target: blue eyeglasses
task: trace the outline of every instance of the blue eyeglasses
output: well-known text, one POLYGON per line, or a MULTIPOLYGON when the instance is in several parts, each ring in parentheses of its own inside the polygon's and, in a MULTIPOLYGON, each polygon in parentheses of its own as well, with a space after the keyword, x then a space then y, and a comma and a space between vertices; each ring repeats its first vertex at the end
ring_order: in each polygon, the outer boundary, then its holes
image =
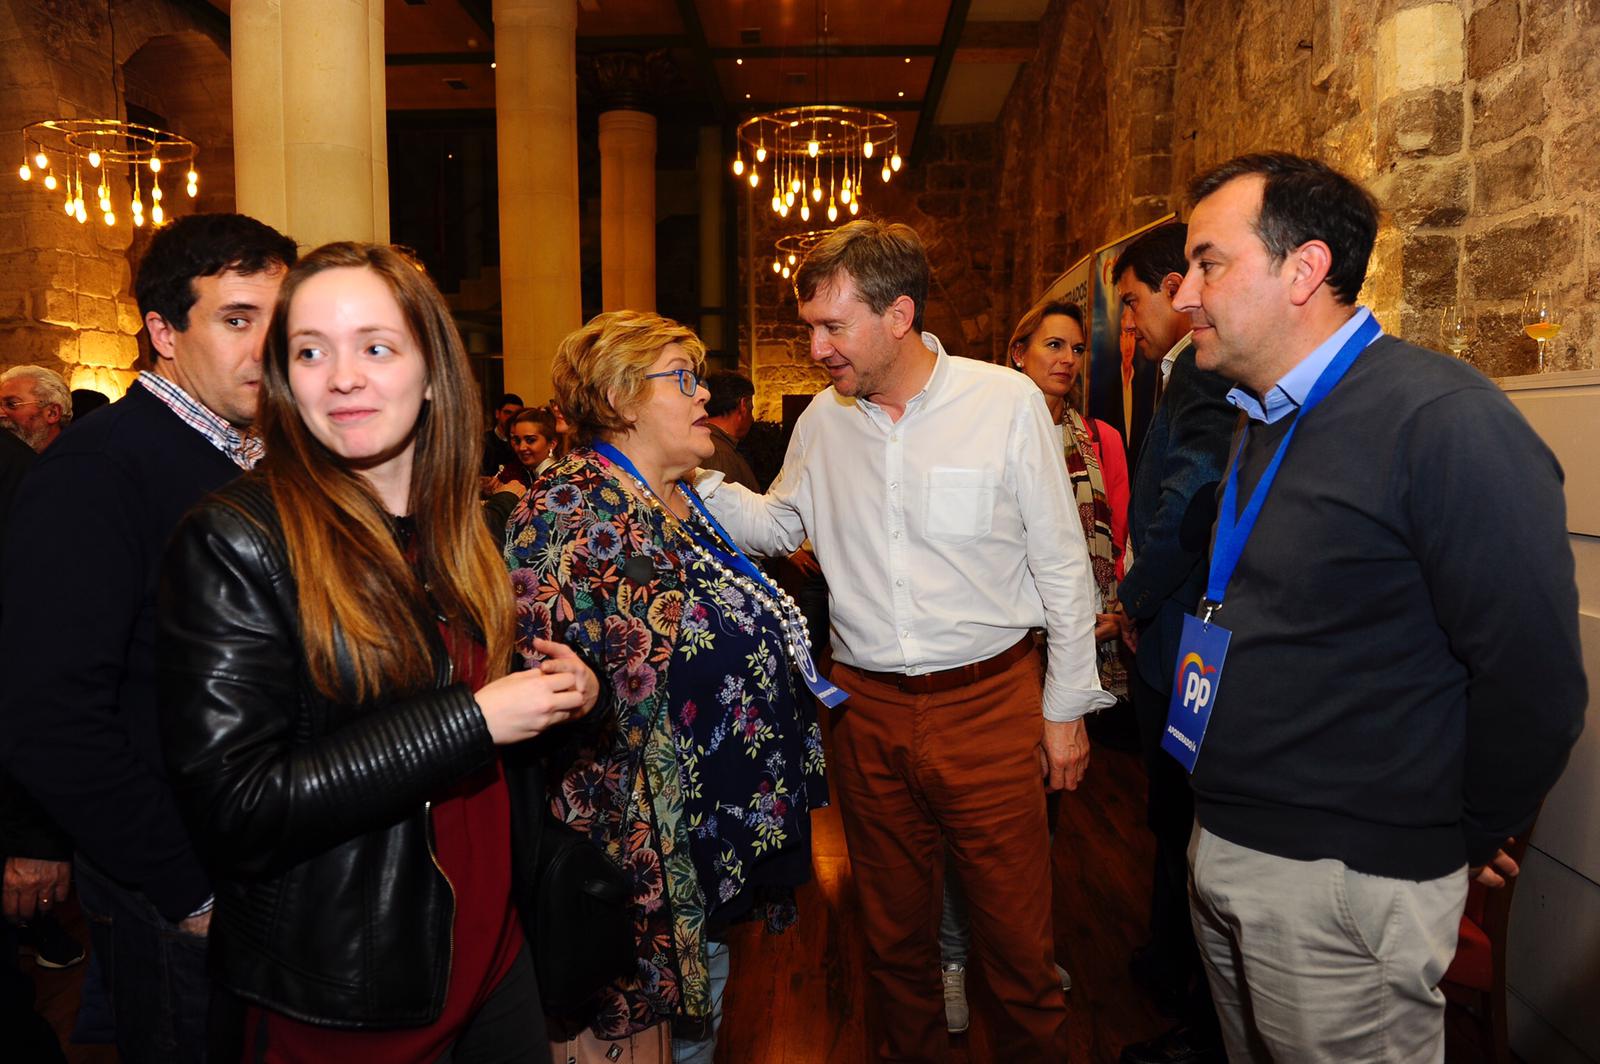
POLYGON ((676 377, 680 392, 686 396, 693 397, 696 393, 701 379, 699 374, 694 370, 685 368, 678 368, 661 372, 646 374, 644 379, 649 379, 669 377, 676 377))

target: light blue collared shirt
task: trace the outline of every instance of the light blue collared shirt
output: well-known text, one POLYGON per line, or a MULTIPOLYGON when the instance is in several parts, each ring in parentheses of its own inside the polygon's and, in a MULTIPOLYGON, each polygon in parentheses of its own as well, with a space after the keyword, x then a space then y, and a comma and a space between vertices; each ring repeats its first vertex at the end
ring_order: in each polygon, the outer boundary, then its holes
MULTIPOLYGON (((1266 394, 1264 402, 1242 387, 1236 387, 1228 392, 1227 399, 1233 406, 1244 411, 1251 420, 1271 424, 1298 410, 1322 373, 1333 360, 1345 343, 1372 315, 1368 308, 1360 306, 1348 321, 1280 379, 1266 394)), ((1383 336, 1381 331, 1373 339, 1383 336)))

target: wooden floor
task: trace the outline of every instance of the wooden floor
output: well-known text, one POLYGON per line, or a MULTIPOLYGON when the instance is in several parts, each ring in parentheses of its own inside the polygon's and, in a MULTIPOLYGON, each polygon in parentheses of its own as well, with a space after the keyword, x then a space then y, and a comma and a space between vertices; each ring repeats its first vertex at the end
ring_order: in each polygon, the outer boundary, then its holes
MULTIPOLYGON (((1071 1061, 1114 1062, 1124 1043, 1151 1036, 1168 1026, 1130 981, 1127 968, 1130 951, 1143 940, 1153 845, 1143 825, 1144 773, 1137 756, 1099 748, 1083 787, 1064 798, 1054 846, 1056 957, 1070 972, 1074 986, 1069 995, 1071 1061)), ((768 936, 753 928, 742 929, 732 951, 732 970, 717 1058, 719 1064, 853 1064, 870 1059, 864 1013, 863 951, 855 913, 849 861, 836 808, 815 816, 815 882, 801 891, 799 924, 783 936, 768 936)), ((973 1017, 968 1033, 950 1038, 952 1062, 993 1061, 985 1031, 990 1012, 975 978, 969 976, 973 1017)))
MULTIPOLYGON (((1058 960, 1070 970, 1074 986, 1069 995, 1071 1061, 1092 1064, 1115 1061, 1123 1044, 1161 1032, 1167 1025, 1130 981, 1126 964, 1131 950, 1143 940, 1153 843, 1143 825, 1144 773, 1137 756, 1098 746, 1084 786, 1064 798, 1052 856, 1055 882, 1054 915, 1058 960)), ((716 1060, 721 1064, 852 1064, 869 1060, 864 1011, 863 949, 855 916, 851 872, 837 809, 828 809, 815 817, 815 881, 802 890, 800 924, 784 935, 768 936, 754 928, 742 929, 732 952, 732 973, 716 1060)), ((85 965, 55 972, 34 968, 30 959, 20 961, 35 977, 41 1011, 54 1023, 72 1064, 112 1064, 117 1056, 110 1048, 67 1045, 85 965)), ((966 1035, 951 1037, 951 1061, 977 1064, 994 1060, 985 1032, 990 1014, 977 978, 971 980, 972 1026, 966 1035)), ((1456 1036, 1463 1028, 1452 1016, 1449 1061, 1466 1064, 1483 1058, 1456 1036)), ((69 930, 84 940, 85 930, 74 900, 62 912, 69 930)))

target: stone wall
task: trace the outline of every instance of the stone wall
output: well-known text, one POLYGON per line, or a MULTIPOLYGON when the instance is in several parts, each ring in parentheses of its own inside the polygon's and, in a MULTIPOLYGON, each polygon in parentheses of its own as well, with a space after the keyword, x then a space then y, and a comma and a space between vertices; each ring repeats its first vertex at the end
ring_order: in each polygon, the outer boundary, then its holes
MULTIPOLYGON (((231 140, 218 131, 232 130, 226 59, 219 43, 202 32, 183 8, 166 0, 121 0, 114 6, 115 33, 107 25, 106 6, 94 0, 0 0, 0 130, 16 131, 43 118, 121 115, 122 94, 170 120, 174 129, 201 143, 201 196, 197 205, 186 200, 181 179, 166 183, 167 209, 174 215, 196 208, 232 209, 231 140), (220 166, 207 165, 207 150, 220 166), (131 75, 123 89, 125 63, 131 75)), ((0 367, 32 363, 61 371, 73 387, 91 387, 118 396, 137 372, 141 320, 131 294, 130 248, 147 239, 147 230, 134 230, 126 209, 126 191, 115 189, 117 224, 106 227, 93 209, 86 225, 69 218, 62 209, 64 191, 46 192, 39 176, 24 184, 14 169, 22 161, 20 136, 7 141, 15 153, 0 170, 0 367)))
POLYGON ((1280 149, 1320 155, 1368 184, 1384 207, 1383 225, 1364 297, 1391 332, 1437 347, 1440 311, 1457 301, 1478 319, 1480 334, 1467 357, 1492 375, 1533 372, 1535 347, 1520 331, 1521 296, 1534 283, 1556 287, 1569 324, 1553 346, 1547 370, 1593 367, 1600 326, 1600 181, 1592 161, 1600 154, 1600 123, 1591 104, 1600 87, 1600 3, 1595 0, 1210 0, 1055 0, 1042 21, 1040 51, 1019 77, 998 123, 1001 147, 994 306, 1004 321, 1017 317, 1037 291, 1082 253, 1169 210, 1183 211, 1182 189, 1197 172, 1243 151, 1280 149))
MULTIPOLYGON (((924 310, 924 328, 938 336, 952 354, 991 359, 1004 337, 994 338, 1005 326, 997 323, 993 311, 992 242, 995 165, 995 130, 989 126, 941 128, 934 130, 916 165, 907 165, 886 186, 870 171, 862 216, 909 224, 916 229, 927 247, 932 270, 928 303, 924 310)), ((753 212, 746 208, 747 191, 740 196, 741 303, 738 308, 741 368, 756 384, 756 415, 760 420, 780 421, 783 395, 814 394, 828 385, 827 375, 810 361, 808 337, 798 318, 792 283, 773 271, 774 242, 781 234, 804 229, 793 212, 788 220, 777 219, 765 202, 771 193, 757 193, 753 212), (756 319, 753 366, 747 270, 753 215, 756 319)))

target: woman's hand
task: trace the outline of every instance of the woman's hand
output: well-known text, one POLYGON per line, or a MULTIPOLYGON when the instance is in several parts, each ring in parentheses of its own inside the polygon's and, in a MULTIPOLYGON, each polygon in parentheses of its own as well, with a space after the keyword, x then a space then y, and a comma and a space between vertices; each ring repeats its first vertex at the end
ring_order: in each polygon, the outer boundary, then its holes
POLYGON ((580 715, 591 711, 599 695, 599 680, 585 662, 566 644, 544 639, 535 638, 533 642, 535 651, 543 657, 539 670, 546 674, 571 674, 575 681, 575 688, 583 698, 580 715))
POLYGON ((511 744, 537 736, 552 727, 582 715, 593 705, 598 691, 598 683, 593 674, 568 648, 560 647, 566 657, 554 653, 539 669, 512 673, 493 681, 474 694, 496 746, 511 744))
POLYGON ((1096 614, 1095 633, 1094 637, 1097 644, 1115 638, 1120 634, 1122 629, 1117 613, 1109 612, 1096 614))

